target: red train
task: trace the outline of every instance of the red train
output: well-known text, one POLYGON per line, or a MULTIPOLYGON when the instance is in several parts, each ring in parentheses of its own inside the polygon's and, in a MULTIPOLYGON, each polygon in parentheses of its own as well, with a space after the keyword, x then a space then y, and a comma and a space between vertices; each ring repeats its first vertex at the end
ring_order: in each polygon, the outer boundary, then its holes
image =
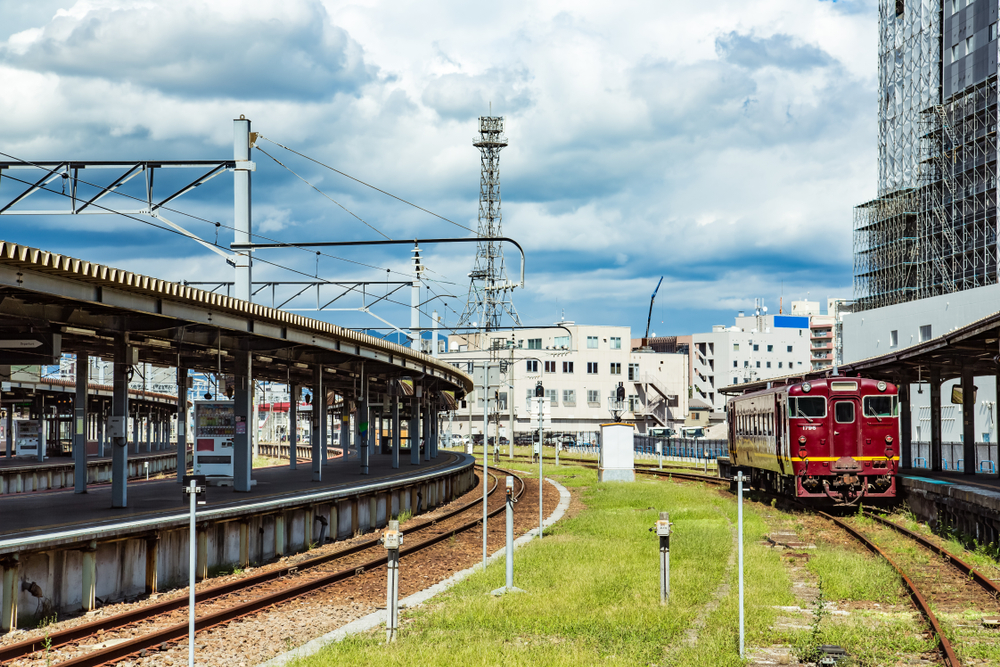
POLYGON ((819 501, 850 505, 859 501, 892 500, 896 495, 896 472, 899 464, 897 388, 892 384, 865 378, 835 376, 751 391, 728 400, 729 460, 720 460, 720 475, 730 476, 742 469, 752 487, 815 502, 819 501))

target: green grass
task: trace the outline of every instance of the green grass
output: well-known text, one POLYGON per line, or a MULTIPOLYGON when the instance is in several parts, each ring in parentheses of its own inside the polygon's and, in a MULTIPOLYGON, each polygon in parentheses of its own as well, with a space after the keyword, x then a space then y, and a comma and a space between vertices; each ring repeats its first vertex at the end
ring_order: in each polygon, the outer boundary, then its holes
POLYGON ((905 595, 900 578, 890 565, 883 559, 870 554, 857 552, 838 545, 821 543, 815 554, 810 560, 807 567, 822 583, 823 594, 829 599, 835 601, 857 601, 864 600, 884 604, 890 604, 899 601, 905 595))
MULTIPOLYGON (((627 484, 598 484, 593 470, 562 465, 557 472, 564 484, 580 487, 587 509, 551 528, 542 542, 536 540, 517 552, 514 583, 528 593, 494 598, 487 592, 503 585, 504 567, 502 562, 472 576, 438 598, 431 607, 405 611, 400 640, 388 649, 384 644, 384 630, 352 637, 296 664, 300 667, 327 665, 655 665, 672 664, 720 666, 741 664, 737 652, 736 571, 730 572, 730 594, 708 620, 697 647, 686 647, 686 631, 713 597, 725 575, 727 561, 734 546, 730 525, 736 514, 733 499, 704 486, 648 480, 627 484), (667 607, 659 604, 657 539, 649 530, 661 510, 669 511, 675 532, 671 544, 671 601, 667 607)), ((748 638, 752 642, 769 641, 774 617, 773 605, 791 604, 790 585, 776 555, 758 544, 767 527, 750 504, 745 507, 745 540, 747 559, 748 638)), ((408 576, 403 563, 401 577, 408 576)))

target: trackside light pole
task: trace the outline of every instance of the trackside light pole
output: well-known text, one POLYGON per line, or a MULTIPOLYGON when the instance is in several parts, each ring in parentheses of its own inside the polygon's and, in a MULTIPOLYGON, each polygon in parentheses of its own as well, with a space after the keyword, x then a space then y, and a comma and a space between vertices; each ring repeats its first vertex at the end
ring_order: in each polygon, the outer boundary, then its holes
POLYGON ((670 596, 670 575, 669 564, 670 524, 668 512, 659 512, 659 518, 654 527, 650 528, 650 532, 655 531, 659 541, 660 561, 660 594, 661 604, 667 604, 670 596))
MULTIPOLYGON (((488 405, 489 401, 488 392, 490 363, 486 361, 483 368, 483 398, 484 402, 483 425, 483 521, 482 536, 483 570, 487 565, 488 554, 487 543, 487 531, 488 511, 487 500, 488 494, 487 490, 488 484, 488 405)), ((472 437, 471 426, 470 427, 470 437, 472 437)))
POLYGON ((399 625, 398 612, 399 570, 399 550, 403 543, 403 535, 399 530, 399 520, 390 520, 386 529, 382 534, 379 541, 387 550, 387 618, 386 622, 387 634, 387 643, 391 643, 397 638, 399 625))
POLYGON ((739 596, 739 652, 742 660, 744 656, 745 625, 744 604, 744 564, 743 541, 743 487, 744 477, 741 469, 737 474, 738 516, 738 558, 739 580, 738 588, 739 596))
POLYGON ((539 474, 539 523, 538 536, 541 541, 543 534, 543 434, 544 412, 544 388, 542 382, 540 381, 536 384, 535 395, 538 405, 538 452, 539 474))
POLYGON ((513 477, 509 475, 506 478, 506 504, 505 508, 506 522, 506 578, 504 587, 493 590, 492 594, 497 596, 510 592, 520 593, 525 591, 513 585, 513 505, 516 501, 513 494, 513 477))
POLYGON ((195 617, 195 594, 197 559, 196 510, 196 504, 204 504, 205 486, 206 478, 202 475, 191 475, 183 478, 189 484, 182 489, 189 496, 190 510, 189 537, 189 602, 188 631, 189 635, 188 662, 189 667, 194 667, 195 617))

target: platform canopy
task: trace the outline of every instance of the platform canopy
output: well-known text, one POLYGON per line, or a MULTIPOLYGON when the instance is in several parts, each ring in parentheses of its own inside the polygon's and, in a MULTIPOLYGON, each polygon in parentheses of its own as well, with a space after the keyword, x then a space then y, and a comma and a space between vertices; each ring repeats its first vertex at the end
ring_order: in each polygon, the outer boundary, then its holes
POLYGON ((51 364, 60 352, 85 352, 95 357, 113 358, 115 338, 126 335, 130 346, 139 349, 138 361, 165 367, 182 367, 205 373, 233 374, 235 367, 234 352, 251 352, 253 378, 311 385, 315 366, 324 368, 324 387, 348 395, 355 395, 362 364, 375 392, 404 377, 419 378, 422 385, 463 395, 472 390, 472 378, 451 365, 414 350, 326 322, 179 284, 0 240, 0 365, 25 364, 51 364))

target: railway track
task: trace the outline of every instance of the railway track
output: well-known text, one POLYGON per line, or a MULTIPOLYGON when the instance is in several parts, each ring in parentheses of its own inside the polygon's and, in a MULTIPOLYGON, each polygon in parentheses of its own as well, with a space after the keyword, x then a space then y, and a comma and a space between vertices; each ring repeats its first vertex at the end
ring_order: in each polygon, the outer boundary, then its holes
MULTIPOLYGON (((264 572, 235 581, 211 587, 197 593, 197 604, 202 605, 238 593, 239 602, 200 615, 195 622, 196 632, 221 625, 362 574, 385 565, 387 558, 376 537, 362 541, 332 553, 307 559, 292 565, 264 572), (295 584, 295 579, 284 581, 288 577, 300 578, 306 573, 325 568, 376 548, 378 555, 330 572, 324 572, 295 584), (283 585, 247 600, 243 597, 256 587, 265 587, 276 582, 283 585)), ((0 665, 43 651, 48 653, 109 632, 121 631, 189 607, 185 596, 165 601, 0 648, 0 665)), ((170 622, 164 626, 103 648, 56 662, 46 662, 67 667, 95 667, 113 663, 124 658, 187 637, 188 628, 186 618, 179 622, 170 622)), ((435 528, 438 533, 420 542, 409 544, 400 550, 400 557, 419 552, 465 531, 481 526, 483 520, 481 516, 451 527, 442 525, 464 512, 482 509, 482 498, 478 497, 436 518, 407 525, 406 536, 435 528)), ((515 496, 519 498, 526 488, 525 480, 510 472, 516 480, 515 496)), ((489 496, 495 499, 499 483, 497 477, 491 473, 489 496)), ((488 516, 492 517, 505 510, 505 502, 499 502, 490 510, 488 516)))

